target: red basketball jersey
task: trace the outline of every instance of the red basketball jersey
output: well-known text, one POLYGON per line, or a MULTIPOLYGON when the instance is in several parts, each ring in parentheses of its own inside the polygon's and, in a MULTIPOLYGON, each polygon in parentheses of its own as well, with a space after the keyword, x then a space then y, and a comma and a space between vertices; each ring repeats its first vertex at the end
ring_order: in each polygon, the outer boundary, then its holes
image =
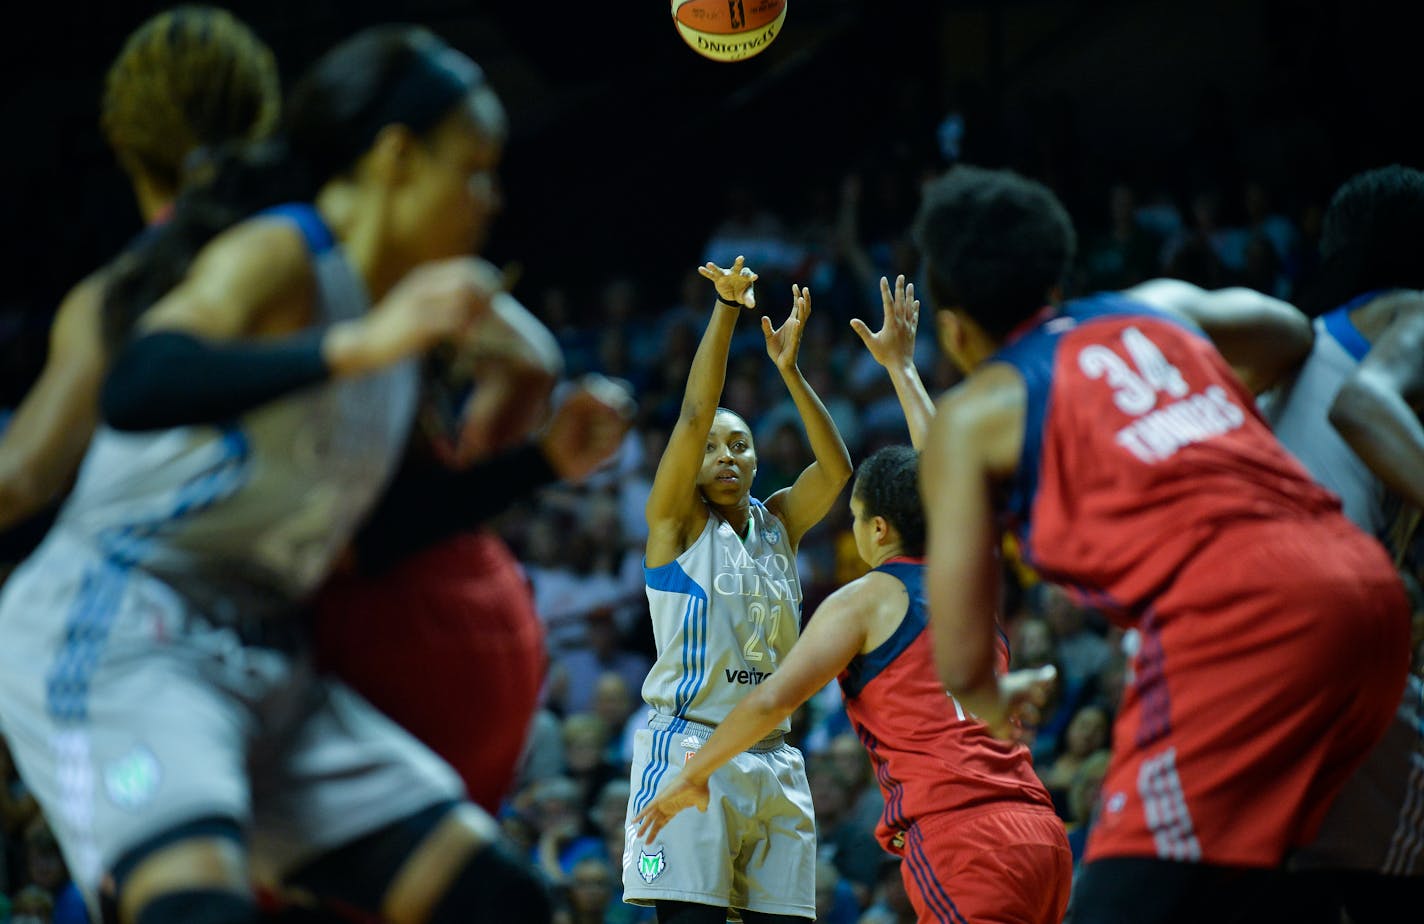
MULTIPOLYGON (((927 625, 923 559, 895 558, 875 569, 901 580, 910 596, 907 612, 892 636, 870 653, 857 656, 839 677, 847 715, 870 756, 886 805, 876 833, 884 848, 899 853, 904 844, 903 832, 933 813, 971 810, 999 805, 1030 805, 1053 811, 1051 798, 1033 770, 1026 747, 994 738, 983 724, 968 714, 946 693, 935 668, 927 625)), ((1007 645, 999 637, 1000 668, 1007 668, 1007 645)))
POLYGON ((990 360, 1012 364, 1025 379, 1028 395, 1023 452, 1006 507, 1012 524, 1020 533, 1027 560, 1045 577, 1079 591, 1085 601, 1130 625, 1197 552, 1236 525, 1267 520, 1300 522, 1304 529, 1322 516, 1339 517, 1339 499, 1321 487, 1273 436, 1249 393, 1207 339, 1186 324, 1118 294, 1104 293, 1067 303, 1059 312, 1037 319, 990 360))

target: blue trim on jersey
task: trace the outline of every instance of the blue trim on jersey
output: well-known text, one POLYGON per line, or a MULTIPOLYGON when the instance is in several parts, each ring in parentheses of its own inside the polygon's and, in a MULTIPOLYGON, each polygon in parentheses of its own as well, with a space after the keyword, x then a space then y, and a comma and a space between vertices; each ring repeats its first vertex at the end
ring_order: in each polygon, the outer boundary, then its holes
MULTIPOLYGON (((1009 482, 1009 492, 1005 506, 1015 532, 1026 539, 1040 472, 1044 428, 1049 415, 1052 392, 1052 378, 1058 343, 1063 334, 1098 319, 1128 316, 1148 317, 1169 322, 1198 336, 1204 336, 1199 328, 1177 316, 1168 314, 1116 292, 1103 292, 1070 301, 1025 334, 1004 345, 985 362, 1003 362, 1015 368, 1023 379, 1027 390, 1023 443, 1017 470, 1009 482)), ((1028 553, 1026 541, 1023 545, 1025 557, 1028 553)))
POLYGON ((885 805, 882 815, 882 821, 889 828, 903 831, 905 819, 902 813, 903 795, 903 785, 890 774, 887 761, 878 754, 879 741, 868 729, 857 723, 853 723, 857 735, 873 759, 877 781, 885 793, 885 805))
POLYGON ((683 615, 682 677, 675 691, 674 714, 677 718, 685 718, 685 712, 701 690, 706 678, 707 656, 706 643, 708 603, 707 594, 682 568, 675 560, 655 569, 644 568, 646 586, 652 590, 687 595, 689 599, 683 615))
POLYGON ((1325 314, 1321 319, 1327 331, 1356 362, 1362 361, 1370 349, 1371 344, 1359 331, 1350 318, 1350 313, 1357 307, 1381 295, 1383 291, 1377 291, 1364 294, 1325 314))
POLYGON ((118 614, 130 572, 130 567, 113 561, 101 560, 83 575, 79 591, 71 606, 63 642, 46 677, 46 710, 56 721, 76 723, 87 719, 90 683, 113 624, 118 614))
POLYGON ((871 570, 886 574, 900 581, 905 588, 909 598, 905 614, 891 636, 871 652, 854 657, 846 668, 846 678, 841 681, 842 692, 848 697, 856 696, 914 642, 927 627, 923 577, 924 564, 911 562, 888 562, 871 570))
POLYGON ((153 539, 191 514, 199 513, 232 496, 244 486, 250 474, 250 444, 246 434, 235 424, 227 424, 219 435, 220 457, 210 468, 182 485, 177 491, 172 509, 166 514, 102 532, 98 538, 99 547, 108 559, 120 565, 130 566, 139 564, 153 539))
POLYGON ((1149 607, 1143 614, 1139 623, 1140 647, 1132 665, 1135 675, 1133 686, 1139 699, 1141 716, 1134 741, 1138 747, 1145 748, 1166 736, 1172 729, 1171 695, 1166 678, 1166 658, 1155 610, 1149 607))
POLYGON ((923 847, 923 836, 917 825, 912 825, 907 836, 907 850, 905 856, 906 861, 910 863, 922 893, 940 920, 947 921, 951 924, 968 924, 967 920, 949 896, 935 874, 930 860, 923 847))
POLYGON ((320 255, 333 248, 336 242, 334 235, 315 208, 307 203, 288 203, 265 209, 258 213, 258 217, 281 217, 292 221, 300 231, 311 254, 320 255))
POLYGON ((85 574, 66 623, 65 638, 46 678, 46 707, 49 714, 59 721, 76 722, 87 719, 89 685, 114 621, 120 611, 124 591, 132 568, 139 565, 152 540, 166 529, 232 495, 245 484, 249 471, 250 447, 245 432, 230 425, 219 434, 220 458, 208 469, 178 487, 169 513, 100 533, 97 541, 103 556, 95 568, 85 574))
POLYGON ((641 776, 639 789, 634 800, 634 812, 640 812, 649 803, 656 793, 661 780, 670 766, 668 759, 672 737, 679 732, 670 727, 666 729, 654 730, 649 750, 649 760, 641 776))

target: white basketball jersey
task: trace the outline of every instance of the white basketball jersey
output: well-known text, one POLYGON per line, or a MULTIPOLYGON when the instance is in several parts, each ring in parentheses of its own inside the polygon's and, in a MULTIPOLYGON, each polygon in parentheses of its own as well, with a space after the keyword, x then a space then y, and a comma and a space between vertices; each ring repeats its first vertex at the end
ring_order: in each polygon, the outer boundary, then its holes
POLYGON ((1313 348, 1294 380, 1286 384, 1286 391, 1262 402, 1262 410, 1280 442, 1301 461, 1317 482, 1340 496, 1346 516, 1373 536, 1382 537, 1388 525, 1387 495, 1385 487, 1331 425, 1327 414, 1343 382, 1354 372, 1370 346, 1349 320, 1347 305, 1315 320, 1313 348))
MULTIPOLYGON (((783 524, 759 501, 752 498, 747 537, 743 539, 713 510, 698 539, 673 562, 644 572, 658 657, 643 686, 643 698, 656 712, 712 726, 718 725, 746 693, 773 673, 799 636, 802 594, 794 554, 783 524)), ((789 731, 789 719, 780 726, 782 732, 789 731)))
MULTIPOLYGON (((383 489, 404 449, 415 407, 418 383, 416 363, 407 361, 373 375, 324 383, 280 398, 226 423, 138 433, 100 427, 94 436, 75 487, 55 526, 55 532, 93 545, 106 558, 153 573, 218 620, 240 613, 245 618, 273 615, 315 589, 383 489)), ((286 205, 271 211, 298 224, 310 250, 316 281, 318 324, 360 316, 370 306, 365 287, 312 207, 286 205)))

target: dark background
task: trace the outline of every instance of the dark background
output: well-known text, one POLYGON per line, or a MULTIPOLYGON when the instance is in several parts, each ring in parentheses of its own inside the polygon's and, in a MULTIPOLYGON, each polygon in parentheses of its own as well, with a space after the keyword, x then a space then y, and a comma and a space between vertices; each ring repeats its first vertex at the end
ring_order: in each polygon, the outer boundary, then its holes
MULTIPOLYGON (((361 26, 390 21, 423 22, 483 64, 510 110, 514 132, 503 171, 507 207, 494 230, 490 257, 524 266, 520 292, 532 304, 539 287, 556 282, 574 292, 621 272, 672 293, 679 274, 697 262, 734 179, 790 220, 813 220, 842 176, 865 165, 919 172, 949 163, 936 146, 935 127, 952 110, 966 120, 963 160, 1020 168, 1056 188, 1084 230, 1106 219, 1106 187, 1121 178, 1186 199, 1200 186, 1265 179, 1281 207, 1298 219, 1357 169, 1398 161, 1420 166, 1421 75, 1415 28, 1379 4, 1332 0, 972 2, 885 0, 791 0, 783 33, 764 54, 727 65, 699 58, 676 35, 664 0, 616 2, 264 0, 229 5, 275 48, 287 85, 317 54, 361 26)), ((3 298, 7 400, 39 366, 43 340, 35 337, 66 288, 117 250, 140 226, 132 196, 96 128, 101 76, 131 29, 168 4, 118 1, 85 4, 59 1, 10 7, 2 59, 4 182, 0 204, 10 235, 3 298)), ((888 225, 909 220, 910 200, 865 218, 888 225)))

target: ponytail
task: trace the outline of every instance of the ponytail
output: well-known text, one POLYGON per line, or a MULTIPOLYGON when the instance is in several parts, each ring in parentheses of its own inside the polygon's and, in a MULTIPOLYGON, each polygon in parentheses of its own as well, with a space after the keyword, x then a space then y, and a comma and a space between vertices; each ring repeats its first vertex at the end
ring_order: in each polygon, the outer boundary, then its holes
POLYGON ((479 67, 422 27, 388 26, 371 28, 340 44, 317 61, 293 89, 280 129, 272 140, 223 148, 198 173, 206 176, 179 195, 171 221, 149 231, 116 265, 106 295, 103 313, 106 343, 112 349, 125 342, 142 313, 183 279, 200 250, 223 230, 266 208, 293 201, 313 201, 324 184, 351 169, 387 124, 403 124, 415 134, 427 133, 484 81, 479 67))

